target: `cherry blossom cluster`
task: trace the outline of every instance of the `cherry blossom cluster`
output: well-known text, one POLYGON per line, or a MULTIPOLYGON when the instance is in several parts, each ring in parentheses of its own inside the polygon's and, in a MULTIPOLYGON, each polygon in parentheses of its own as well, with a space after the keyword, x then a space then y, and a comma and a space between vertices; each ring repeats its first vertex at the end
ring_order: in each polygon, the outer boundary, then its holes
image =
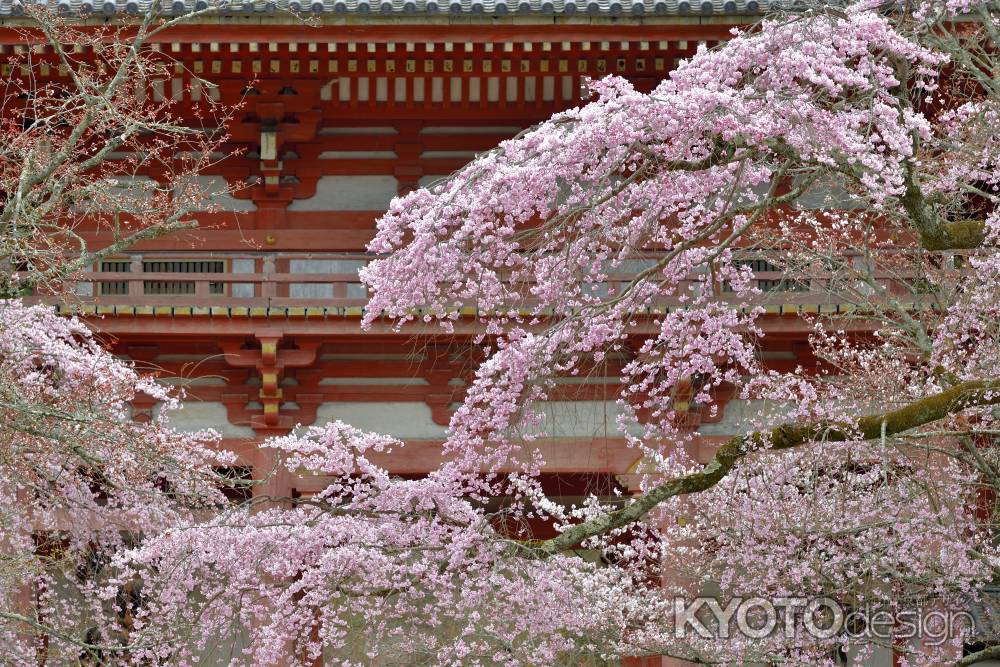
MULTIPOLYGON (((168 414, 179 398, 106 351, 82 322, 57 315, 51 308, 4 300, 0 304, 0 514, 0 544, 8 566, 0 570, 0 609, 21 618, 40 619, 57 637, 64 633, 82 643, 78 628, 92 628, 93 643, 122 646, 124 629, 114 608, 121 589, 108 589, 104 564, 143 534, 153 534, 225 503, 214 469, 232 463, 232 456, 218 450, 218 435, 212 432, 181 433, 169 428, 168 414), (163 409, 148 421, 133 421, 130 402, 141 395, 161 402, 163 409)), ((39 646, 33 633, 6 616, 0 626, 6 660, 32 663, 39 646)), ((54 640, 47 649, 54 660, 78 656, 81 645, 54 640)))

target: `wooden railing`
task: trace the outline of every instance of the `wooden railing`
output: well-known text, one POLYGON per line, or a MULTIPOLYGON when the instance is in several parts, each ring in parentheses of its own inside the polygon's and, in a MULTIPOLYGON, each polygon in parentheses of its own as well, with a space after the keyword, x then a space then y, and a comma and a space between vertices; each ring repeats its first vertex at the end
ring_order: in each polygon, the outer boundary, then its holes
MULTIPOLYGON (((84 304, 136 306, 166 306, 323 307, 363 306, 367 301, 367 293, 356 271, 370 259, 357 255, 304 253, 212 254, 187 254, 171 253, 136 255, 103 263, 103 269, 81 273, 72 293, 64 297, 84 304), (205 271, 206 265, 218 266, 218 271, 205 271)), ((37 296, 28 299, 51 301, 55 296, 37 296)))
MULTIPOLYGON (((274 253, 162 253, 135 254, 106 261, 92 271, 82 273, 73 290, 63 295, 31 295, 26 300, 50 302, 60 301, 99 306, 161 306, 277 308, 361 308, 367 303, 368 295, 356 271, 370 260, 370 255, 278 252, 274 253)), ((834 306, 838 298, 829 293, 825 279, 796 283, 779 270, 757 270, 753 275, 764 293, 761 298, 762 305, 801 306, 834 306)), ((611 275, 601 287, 609 294, 616 293, 630 282, 635 273, 611 275)), ((722 286, 715 284, 719 300, 729 300, 734 297, 722 286)), ((654 305, 669 307, 683 304, 678 298, 668 298, 654 305)), ((883 282, 891 285, 892 279, 887 277, 883 282)))

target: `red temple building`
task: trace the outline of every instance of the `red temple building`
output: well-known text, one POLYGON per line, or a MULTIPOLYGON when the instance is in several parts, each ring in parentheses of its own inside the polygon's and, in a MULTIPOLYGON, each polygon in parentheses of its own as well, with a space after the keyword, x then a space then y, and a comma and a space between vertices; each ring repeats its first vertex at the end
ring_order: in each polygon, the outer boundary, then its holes
MULTIPOLYGON (((254 442, 296 427, 335 419, 402 438, 408 445, 380 462, 392 473, 418 475, 436 467, 450 415, 473 371, 475 318, 467 317, 449 337, 433 326, 413 325, 395 333, 386 322, 363 334, 358 323, 367 298, 356 271, 371 258, 364 251, 378 217, 392 198, 449 174, 481 152, 558 111, 580 104, 582 79, 617 73, 647 91, 700 46, 726 39, 733 25, 753 22, 766 7, 754 0, 443 0, 264 0, 234 5, 222 15, 197 20, 158 37, 159 48, 181 64, 177 76, 153 93, 195 103, 205 94, 239 107, 216 172, 206 176, 207 186, 224 181, 238 190, 216 202, 222 210, 199 215, 200 230, 143 244, 85 274, 74 302, 59 307, 79 314, 104 334, 114 351, 187 386, 186 406, 173 419, 178 428, 215 428, 241 454, 246 471, 259 475, 271 472, 273 461, 254 442), (188 71, 218 85, 213 91, 193 84, 188 71), (308 15, 308 25, 285 10, 308 15)), ((615 433, 615 362, 583 383, 567 383, 549 411, 549 439, 541 443, 552 494, 569 497, 629 487, 640 460, 615 433)), ((837 309, 822 293, 776 290, 763 325, 768 334, 762 354, 776 366, 809 363, 802 311, 837 309)), ((123 20, 143 10, 147 0, 62 0, 52 6, 92 23, 123 20)), ((739 421, 742 406, 733 400, 713 418, 691 406, 690 425, 702 433, 699 455, 704 461, 739 421)), ((254 493, 290 495, 317 492, 323 481, 278 474, 254 493)), ((18 0, 0 0, 0 50, 13 48, 22 7, 18 0)), ((758 277, 769 289, 781 276, 762 261, 758 277)), ((170 10, 182 14, 205 4, 176 0, 170 10)), ((136 404, 137 420, 157 408, 136 404)))

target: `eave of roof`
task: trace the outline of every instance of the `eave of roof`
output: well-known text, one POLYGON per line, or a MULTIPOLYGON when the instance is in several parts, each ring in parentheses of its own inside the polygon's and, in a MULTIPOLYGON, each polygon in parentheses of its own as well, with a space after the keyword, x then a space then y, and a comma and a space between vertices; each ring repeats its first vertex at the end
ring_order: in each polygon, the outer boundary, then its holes
MULTIPOLYGON (((287 12, 314 16, 321 19, 347 17, 370 20, 390 17, 414 19, 457 16, 487 20, 493 17, 581 18, 592 17, 621 18, 660 17, 728 19, 734 23, 744 23, 774 9, 791 8, 790 0, 236 0, 220 11, 220 18, 251 18, 278 17, 287 12)), ((65 15, 100 21, 112 16, 139 16, 148 10, 152 0, 45 0, 44 4, 65 15)), ((168 16, 209 9, 209 0, 163 0, 168 16)), ((25 7, 36 0, 0 0, 0 18, 14 18, 23 15, 25 7)))

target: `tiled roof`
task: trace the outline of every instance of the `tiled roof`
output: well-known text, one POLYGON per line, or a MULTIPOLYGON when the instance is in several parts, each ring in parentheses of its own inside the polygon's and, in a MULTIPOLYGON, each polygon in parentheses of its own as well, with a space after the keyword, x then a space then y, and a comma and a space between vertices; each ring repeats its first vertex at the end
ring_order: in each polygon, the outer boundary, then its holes
MULTIPOLYGON (((523 15, 592 15, 605 16, 628 15, 661 15, 722 16, 757 15, 786 4, 785 0, 266 0, 248 1, 234 0, 222 12, 228 15, 261 15, 286 10, 304 13, 338 15, 483 15, 488 16, 514 14, 523 15)), ((141 14, 148 8, 151 0, 48 0, 45 4, 69 15, 141 14)), ((168 12, 177 14, 209 8, 209 0, 163 0, 168 12)), ((32 0, 0 0, 0 17, 20 15, 32 0)))

